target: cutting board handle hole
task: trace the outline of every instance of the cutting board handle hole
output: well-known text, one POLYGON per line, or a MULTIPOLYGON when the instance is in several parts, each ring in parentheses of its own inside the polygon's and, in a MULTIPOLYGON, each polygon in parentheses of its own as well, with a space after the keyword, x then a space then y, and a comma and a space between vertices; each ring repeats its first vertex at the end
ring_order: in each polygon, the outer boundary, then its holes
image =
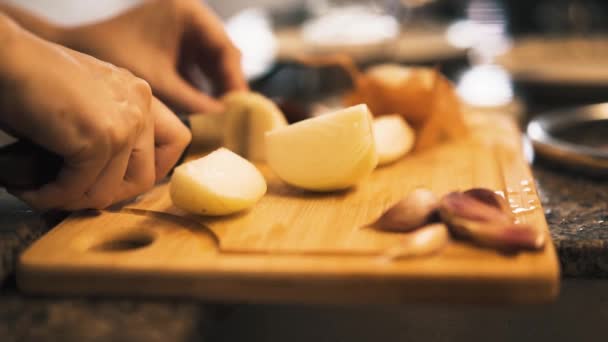
POLYGON ((123 233, 99 244, 92 246, 91 250, 99 252, 117 252, 130 251, 140 249, 150 245, 155 241, 156 237, 151 231, 139 230, 126 233, 123 233))

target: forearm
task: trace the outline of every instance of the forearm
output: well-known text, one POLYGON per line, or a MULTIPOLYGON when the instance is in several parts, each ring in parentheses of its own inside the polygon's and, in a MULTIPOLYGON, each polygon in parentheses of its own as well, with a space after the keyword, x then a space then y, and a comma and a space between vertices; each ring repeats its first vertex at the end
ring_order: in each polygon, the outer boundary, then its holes
POLYGON ((58 25, 56 25, 24 9, 4 3, 0 0, 0 12, 5 14, 11 18, 21 26, 27 30, 44 39, 58 43, 61 43, 64 28, 58 25))

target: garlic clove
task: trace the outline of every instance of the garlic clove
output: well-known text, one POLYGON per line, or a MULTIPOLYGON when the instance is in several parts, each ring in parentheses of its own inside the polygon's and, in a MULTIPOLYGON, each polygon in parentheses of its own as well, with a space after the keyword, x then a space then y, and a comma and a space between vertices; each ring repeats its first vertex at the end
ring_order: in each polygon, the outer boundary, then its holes
POLYGON ((529 225, 523 224, 497 225, 489 225, 468 225, 467 228, 469 231, 471 239, 480 245, 490 247, 507 250, 516 249, 529 249, 533 250, 542 249, 545 243, 545 235, 529 225))
POLYGON ((505 199, 497 194, 493 191, 489 189, 483 188, 473 188, 464 192, 465 195, 471 196, 479 201, 496 208, 507 214, 512 215, 509 205, 505 199))
POLYGON ((515 224, 510 211, 505 212, 499 208, 501 204, 496 202, 487 192, 475 189, 475 191, 462 193, 456 192, 448 194, 441 199, 439 206, 440 217, 449 227, 455 235, 469 239, 480 245, 500 249, 531 249, 535 250, 543 248, 545 241, 545 237, 543 233, 532 226, 524 224, 515 224))
POLYGON ((455 217, 461 219, 466 219, 478 222, 487 222, 507 224, 512 222, 512 218, 501 210, 491 205, 485 203, 479 200, 475 197, 473 195, 459 192, 453 192, 444 196, 440 201, 439 206, 439 210, 441 218, 448 223, 455 217))
POLYGON ((401 243, 388 249, 382 256, 383 261, 390 261, 398 259, 418 257, 429 256, 438 253, 446 246, 449 241, 449 234, 447 226, 442 223, 433 223, 420 228, 419 230, 406 234, 401 243))
POLYGON ((404 198, 387 210, 373 225, 379 229, 388 231, 401 232, 406 232, 420 227, 432 221, 438 207, 438 199, 431 190, 420 188, 411 192, 404 198))

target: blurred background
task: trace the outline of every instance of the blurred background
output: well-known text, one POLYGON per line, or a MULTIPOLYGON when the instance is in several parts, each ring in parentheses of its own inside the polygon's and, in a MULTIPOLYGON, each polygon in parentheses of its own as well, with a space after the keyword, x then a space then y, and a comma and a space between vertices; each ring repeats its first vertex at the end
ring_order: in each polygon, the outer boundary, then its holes
MULTIPOLYGON (((296 62, 299 57, 340 52, 349 54, 361 67, 379 63, 437 66, 457 84, 459 94, 467 105, 482 110, 501 110, 525 119, 535 112, 561 106, 603 101, 608 99, 608 41, 605 34, 608 28, 608 2, 596 0, 360 0, 212 0, 207 2, 225 21, 228 32, 243 53, 243 66, 253 88, 268 95, 306 103, 335 94, 350 86, 350 80, 339 68, 306 66, 296 62)), ((104 1, 80 0, 10 0, 54 20, 71 26, 115 15, 140 2, 140 0, 108 0, 104 1)))

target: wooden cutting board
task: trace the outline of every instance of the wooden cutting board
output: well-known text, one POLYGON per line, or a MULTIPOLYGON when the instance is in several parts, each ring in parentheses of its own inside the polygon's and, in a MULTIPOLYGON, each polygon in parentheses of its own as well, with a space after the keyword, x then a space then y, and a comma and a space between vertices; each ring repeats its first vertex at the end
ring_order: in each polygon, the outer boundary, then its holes
POLYGON ((160 185, 134 202, 115 210, 74 214, 30 247, 21 257, 18 272, 18 284, 22 290, 33 293, 61 294, 160 295, 232 301, 324 303, 391 303, 408 301, 459 302, 547 302, 557 297, 559 285, 559 268, 554 247, 550 241, 543 251, 506 254, 482 248, 460 241, 453 241, 439 254, 427 258, 392 260, 386 258, 386 251, 399 243, 404 235, 381 232, 365 227, 396 201, 416 187, 428 187, 438 194, 475 187, 485 187, 503 192, 513 207, 519 221, 531 224, 549 234, 533 178, 522 154, 520 134, 510 118, 493 115, 472 115, 467 118, 473 133, 470 139, 410 155, 395 164, 377 169, 368 179, 350 191, 327 194, 313 194, 294 189, 278 180, 266 166, 259 165, 268 181, 268 193, 251 211, 223 218, 210 218, 188 215, 172 206, 166 184, 160 185))

